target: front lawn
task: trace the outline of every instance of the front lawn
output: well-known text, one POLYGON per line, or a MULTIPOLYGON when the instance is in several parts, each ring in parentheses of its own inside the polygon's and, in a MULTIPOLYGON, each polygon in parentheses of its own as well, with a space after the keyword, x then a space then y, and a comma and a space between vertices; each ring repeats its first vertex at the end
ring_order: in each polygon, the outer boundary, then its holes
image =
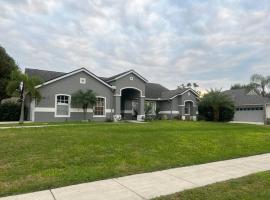
POLYGON ((267 172, 264 172, 237 179, 232 180, 203 187, 189 190, 176 194, 165 197, 158 198, 155 200, 270 200, 270 171, 267 172))
POLYGON ((252 125, 198 122, 168 121, 159 121, 145 124, 121 123, 95 123, 57 126, 40 128, 10 129, 0 130, 0 196, 29 192, 78 183, 128 175, 138 173, 202 163, 270 152, 270 127, 252 125))

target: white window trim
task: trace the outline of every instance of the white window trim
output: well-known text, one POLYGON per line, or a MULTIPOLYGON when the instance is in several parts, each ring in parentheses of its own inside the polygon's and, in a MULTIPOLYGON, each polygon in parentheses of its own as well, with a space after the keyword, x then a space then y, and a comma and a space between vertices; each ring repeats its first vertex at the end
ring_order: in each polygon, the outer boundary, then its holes
MULTIPOLYGON (((71 103, 71 95, 65 94, 55 94, 55 113, 54 111, 55 115, 53 116, 58 117, 70 117, 70 113, 71 105, 70 107, 71 103), (68 115, 57 115, 57 96, 62 96, 61 95, 70 97, 69 98, 69 103, 68 106, 69 104, 68 115)), ((58 105, 65 105, 67 104, 63 104, 61 103, 58 105)))
POLYGON ((86 78, 80 78, 80 84, 86 84, 86 78))
POLYGON ((113 96, 122 96, 122 90, 127 89, 134 89, 140 92, 140 97, 144 98, 145 96, 142 95, 142 90, 138 88, 130 86, 126 86, 128 87, 124 87, 120 89, 120 94, 116 94, 113 96))
POLYGON ((146 103, 154 103, 153 110, 154 108, 154 113, 150 113, 149 115, 156 115, 156 101, 148 101, 150 100, 146 101, 146 103))
POLYGON ((186 100, 185 102, 184 100, 184 115, 190 116, 191 114, 191 107, 189 107, 189 113, 187 114, 185 113, 185 109, 186 107, 185 106, 186 102, 192 102, 192 106, 194 109, 194 101, 190 100, 186 100))
MULTIPOLYGON (((103 98, 104 100, 104 115, 95 115, 94 113, 95 113, 93 108, 93 116, 94 117, 106 117, 106 97, 102 96, 96 96, 96 98, 103 98)), ((94 105, 94 107, 95 107, 95 106, 94 105)))

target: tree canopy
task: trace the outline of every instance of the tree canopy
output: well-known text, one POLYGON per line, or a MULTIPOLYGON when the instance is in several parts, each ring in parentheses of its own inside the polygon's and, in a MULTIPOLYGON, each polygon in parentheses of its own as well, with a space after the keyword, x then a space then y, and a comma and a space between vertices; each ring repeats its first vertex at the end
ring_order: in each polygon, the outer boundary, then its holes
POLYGON ((6 50, 1 46, 0 47, 0 103, 1 101, 1 100, 9 97, 8 92, 7 94, 6 88, 11 78, 11 74, 14 70, 18 69, 18 67, 13 58, 7 54, 6 50))
POLYGON ((17 70, 12 71, 10 80, 8 83, 6 90, 9 95, 14 96, 19 96, 21 101, 21 110, 20 123, 23 123, 24 117, 24 101, 26 96, 28 96, 31 98, 35 98, 38 102, 41 98, 41 95, 38 90, 34 87, 42 82, 36 77, 31 77, 26 74, 22 73, 20 70, 16 69, 17 70))
POLYGON ((255 88, 259 90, 260 91, 262 96, 265 96, 266 94, 266 89, 269 88, 270 88, 270 76, 264 76, 259 74, 255 74, 251 76, 251 84, 253 84, 255 88))
POLYGON ((96 102, 96 97, 95 93, 91 90, 85 90, 87 91, 80 90, 72 94, 72 104, 76 106, 80 106, 83 110, 84 114, 84 120, 86 120, 86 115, 87 109, 90 105, 92 107, 96 102))
POLYGON ((199 104, 199 112, 200 116, 207 120, 212 121, 231 121, 234 115, 234 104, 231 98, 219 90, 215 90, 211 89, 208 93, 204 95, 199 104))

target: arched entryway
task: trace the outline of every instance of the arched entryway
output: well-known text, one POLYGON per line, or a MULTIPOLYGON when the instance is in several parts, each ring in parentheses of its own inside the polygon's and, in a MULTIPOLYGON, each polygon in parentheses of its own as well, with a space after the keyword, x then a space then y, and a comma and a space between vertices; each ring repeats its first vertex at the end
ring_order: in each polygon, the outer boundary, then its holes
POLYGON ((121 118, 125 120, 137 120, 138 115, 140 115, 140 109, 141 103, 140 99, 141 95, 141 91, 135 88, 125 88, 121 90, 121 118))

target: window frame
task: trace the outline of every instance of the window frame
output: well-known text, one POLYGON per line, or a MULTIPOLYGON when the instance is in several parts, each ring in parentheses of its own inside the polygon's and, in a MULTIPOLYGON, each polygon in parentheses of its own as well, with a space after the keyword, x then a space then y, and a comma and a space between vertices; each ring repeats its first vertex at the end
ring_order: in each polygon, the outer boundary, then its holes
POLYGON ((55 94, 55 117, 70 117, 71 101, 71 95, 65 94, 55 94), (57 106, 59 105, 68 105, 68 115, 58 115, 57 112, 57 106), (68 98, 68 104, 64 103, 59 103, 58 105, 57 100, 58 96, 67 96, 68 98))
POLYGON ((191 110, 193 106, 194 108, 194 102, 190 100, 186 100, 188 101, 184 101, 184 115, 189 116, 191 116, 191 110), (186 110, 187 106, 186 108, 186 103, 189 103, 189 106, 188 109, 189 107, 188 111, 190 112, 186 113, 186 110))
POLYGON ((156 115, 156 110, 157 106, 156 101, 146 101, 147 104, 153 104, 152 110, 150 111, 154 111, 148 114, 150 115, 156 115))
POLYGON ((82 78, 81 76, 80 80, 80 84, 86 84, 86 78, 82 78))
POLYGON ((96 96, 96 99, 100 98, 104 99, 104 107, 103 111, 104 111, 103 115, 96 115, 95 113, 95 109, 96 105, 93 106, 93 117, 106 117, 106 97, 102 96, 96 96))

